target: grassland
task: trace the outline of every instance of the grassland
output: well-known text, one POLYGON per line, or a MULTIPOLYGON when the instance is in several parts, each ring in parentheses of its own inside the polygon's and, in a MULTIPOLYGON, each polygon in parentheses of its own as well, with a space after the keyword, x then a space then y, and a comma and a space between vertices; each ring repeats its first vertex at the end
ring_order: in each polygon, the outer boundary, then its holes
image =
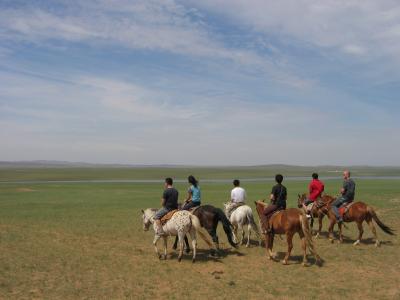
MULTIPOLYGON (((357 235, 355 224, 349 224, 344 244, 330 244, 324 237, 316 241, 318 249, 325 262, 322 267, 313 266, 305 268, 300 265, 301 258, 300 243, 296 237, 291 264, 287 266, 266 260, 265 251, 254 243, 249 249, 242 247, 237 251, 228 248, 224 234, 219 229, 219 235, 225 250, 221 259, 216 260, 208 258, 204 242, 200 241, 199 261, 192 265, 189 255, 179 264, 174 252, 170 249, 170 260, 160 261, 156 258, 151 244, 153 236, 151 232, 142 232, 140 208, 158 207, 162 188, 161 184, 115 183, 43 183, 29 184, 1 183, 0 188, 0 298, 7 299, 47 298, 51 299, 102 298, 149 298, 186 299, 215 298, 219 299, 268 298, 336 298, 400 299, 399 259, 400 247, 398 236, 388 236, 378 229, 378 235, 383 242, 380 248, 373 247, 370 230, 365 226, 364 243, 357 247, 351 246, 357 235)), ((374 180, 358 179, 357 184, 357 197, 376 208, 381 220, 400 232, 400 180, 374 180)), ((106 179, 116 179, 115 170, 102 169, 94 171, 71 168, 67 170, 36 169, 30 172, 8 173, 1 172, 1 180, 106 179)), ((182 178, 190 172, 201 178, 227 178, 253 176, 253 170, 241 170, 220 169, 218 174, 208 169, 171 171, 172 175, 182 178)), ((202 183, 203 201, 220 207, 228 197, 231 185, 227 183, 202 183)), ((271 187, 271 182, 248 182, 244 185, 248 192, 250 205, 254 208, 253 201, 266 197, 271 187)), ((172 170, 152 169, 149 174, 138 169, 117 178, 143 179, 162 178, 172 170)), ((297 193, 305 191, 307 181, 287 181, 286 185, 289 191, 289 206, 294 207, 297 193)), ((335 194, 340 186, 340 180, 327 180, 327 193, 335 194)), ((281 254, 287 247, 278 237, 274 249, 281 254)), ((186 189, 186 184, 176 185, 182 194, 186 189)))

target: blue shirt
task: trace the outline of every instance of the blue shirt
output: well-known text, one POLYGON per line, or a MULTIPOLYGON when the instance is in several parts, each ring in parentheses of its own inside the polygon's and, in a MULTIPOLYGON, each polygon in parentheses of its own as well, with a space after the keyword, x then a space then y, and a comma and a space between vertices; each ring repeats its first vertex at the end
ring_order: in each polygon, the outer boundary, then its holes
POLYGON ((200 187, 198 186, 196 187, 192 185, 189 189, 190 194, 191 192, 192 198, 192 202, 194 202, 199 203, 201 200, 201 196, 200 187))

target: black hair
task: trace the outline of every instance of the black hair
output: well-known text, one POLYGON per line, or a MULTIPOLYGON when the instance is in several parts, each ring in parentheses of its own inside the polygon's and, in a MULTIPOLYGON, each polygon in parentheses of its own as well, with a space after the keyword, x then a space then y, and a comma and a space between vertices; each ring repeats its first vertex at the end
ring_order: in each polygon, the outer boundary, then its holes
POLYGON ((198 183, 198 182, 195 178, 195 177, 191 175, 189 176, 188 177, 188 182, 192 184, 193 186, 197 187, 198 183))
POLYGON ((233 185, 236 187, 240 185, 240 180, 236 179, 234 180, 233 181, 233 185))
POLYGON ((312 176, 313 179, 318 179, 318 174, 317 173, 313 173, 312 176))
POLYGON ((168 185, 172 185, 173 183, 173 179, 169 177, 165 179, 165 181, 168 185))
POLYGON ((275 181, 280 184, 282 183, 283 179, 283 175, 279 174, 278 173, 275 177, 275 181))

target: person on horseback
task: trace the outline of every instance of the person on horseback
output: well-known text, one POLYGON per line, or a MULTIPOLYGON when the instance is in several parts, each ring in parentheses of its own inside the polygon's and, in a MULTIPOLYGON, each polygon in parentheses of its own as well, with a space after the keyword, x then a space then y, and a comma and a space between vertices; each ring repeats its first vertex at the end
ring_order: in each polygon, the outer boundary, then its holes
POLYGON ((308 208, 309 204, 313 203, 318 199, 320 198, 322 193, 324 190, 324 183, 318 179, 318 174, 313 172, 312 176, 312 180, 309 185, 309 195, 305 200, 303 204, 303 206, 307 214, 307 218, 311 218, 310 212, 312 210, 308 208))
POLYGON ((354 200, 355 192, 355 183, 350 177, 350 172, 346 169, 343 173, 343 186, 340 191, 341 195, 332 203, 332 209, 334 213, 336 216, 336 218, 339 223, 343 222, 343 220, 339 213, 339 207, 354 200))
POLYGON ((201 202, 201 195, 200 188, 197 181, 194 176, 190 175, 188 178, 188 182, 191 184, 188 190, 188 193, 187 198, 183 207, 182 206, 182 210, 188 210, 194 207, 200 206, 201 202))
POLYGON ((275 176, 275 180, 277 183, 272 189, 270 196, 270 199, 271 203, 264 210, 265 220, 266 224, 267 232, 269 231, 269 219, 275 211, 279 210, 283 210, 286 209, 287 191, 286 187, 282 185, 283 177, 280 173, 275 176))
POLYGON ((161 223, 161 218, 167 214, 169 212, 178 208, 178 192, 173 186, 173 182, 172 178, 166 178, 165 180, 164 189, 165 187, 161 201, 162 208, 158 210, 154 216, 154 218, 156 226, 156 234, 159 235, 163 235, 164 233, 161 223))
POLYGON ((243 189, 240 185, 240 181, 236 178, 233 182, 234 187, 231 191, 231 199, 230 204, 228 209, 227 207, 227 215, 228 219, 229 219, 232 212, 238 207, 244 204, 247 196, 246 193, 245 189, 243 189))

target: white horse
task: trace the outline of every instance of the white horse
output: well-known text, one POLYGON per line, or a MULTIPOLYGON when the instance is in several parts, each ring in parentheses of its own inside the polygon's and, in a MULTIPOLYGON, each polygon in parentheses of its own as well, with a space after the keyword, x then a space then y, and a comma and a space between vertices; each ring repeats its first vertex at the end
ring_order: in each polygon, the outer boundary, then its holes
MULTIPOLYGON (((237 236, 238 232, 238 229, 242 231, 242 237, 239 243, 242 244, 244 243, 245 233, 244 226, 247 225, 247 231, 248 231, 246 247, 249 247, 250 243, 251 229, 255 232, 259 239, 259 244, 261 247, 262 240, 259 229, 254 220, 254 219, 251 207, 247 205, 243 205, 236 208, 231 214, 229 219, 234 229, 233 231, 234 241, 238 242, 237 236)), ((228 216, 228 212, 231 205, 231 203, 227 202, 229 203, 224 203, 225 214, 228 216)))
MULTIPOLYGON (((167 240, 168 236, 177 236, 179 240, 179 250, 178 261, 181 261, 183 253, 184 238, 187 233, 189 233, 192 242, 193 254, 192 262, 195 262, 197 246, 196 233, 198 233, 211 249, 212 247, 212 243, 208 237, 207 232, 201 226, 199 219, 188 211, 181 211, 175 212, 169 221, 163 226, 164 236, 155 235, 153 242, 157 256, 161 259, 167 259, 167 240), (164 243, 164 255, 160 254, 157 247, 157 242, 162 236, 164 243)), ((156 229, 154 222, 154 216, 157 210, 153 208, 149 208, 145 210, 142 210, 143 228, 145 231, 149 231, 150 224, 153 224, 154 233, 156 229)))

